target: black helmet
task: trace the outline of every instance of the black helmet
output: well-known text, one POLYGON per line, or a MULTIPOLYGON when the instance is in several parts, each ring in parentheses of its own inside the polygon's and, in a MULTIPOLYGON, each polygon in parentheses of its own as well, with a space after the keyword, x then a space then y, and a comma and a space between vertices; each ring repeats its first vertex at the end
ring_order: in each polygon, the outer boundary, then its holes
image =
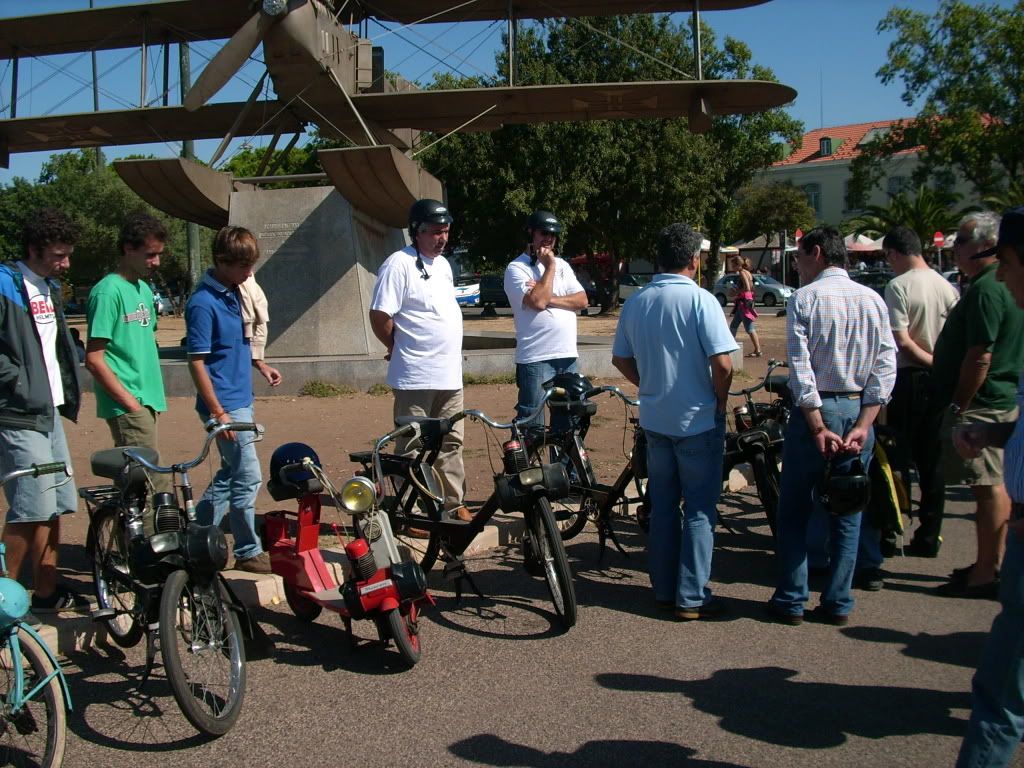
POLYGON ((594 388, 590 380, 581 374, 573 372, 562 372, 542 384, 545 390, 554 387, 562 388, 567 392, 565 396, 554 395, 551 399, 555 401, 576 400, 583 400, 586 394, 594 388))
POLYGON ((453 219, 444 203, 431 199, 422 199, 416 201, 411 207, 409 213, 409 234, 414 240, 420 227, 425 224, 436 224, 449 225, 453 224, 453 219))
POLYGON ((562 225, 554 214, 548 211, 542 210, 535 210, 528 218, 526 228, 528 232, 537 231, 556 235, 560 235, 562 231, 562 225))
POLYGON ((321 466, 318 456, 310 446, 300 442, 290 442, 282 445, 275 449, 272 455, 270 465, 270 477, 267 483, 268 491, 275 500, 282 500, 321 490, 320 483, 308 469, 290 468, 282 474, 282 470, 289 465, 299 464, 308 456, 317 467, 321 466))
POLYGON ((834 515, 841 516, 853 515, 864 511, 870 502, 871 494, 871 481, 864 469, 861 460, 857 458, 842 467, 836 467, 831 460, 826 465, 825 472, 817 488, 818 500, 826 511, 834 515))

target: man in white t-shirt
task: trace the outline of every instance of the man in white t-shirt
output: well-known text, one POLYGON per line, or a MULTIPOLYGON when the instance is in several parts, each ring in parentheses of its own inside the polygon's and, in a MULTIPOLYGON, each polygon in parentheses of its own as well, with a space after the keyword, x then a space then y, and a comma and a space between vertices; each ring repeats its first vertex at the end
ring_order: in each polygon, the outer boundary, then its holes
MULTIPOLYGON (((463 410, 462 355, 462 316, 456 299, 452 270, 443 255, 453 219, 444 204, 436 200, 422 199, 413 204, 409 216, 409 233, 412 244, 390 255, 379 269, 368 316, 375 336, 386 346, 389 363, 387 381, 394 393, 394 416, 410 415, 447 418, 463 410)), ((444 439, 437 466, 443 481, 446 509, 456 518, 467 521, 473 517, 463 504, 465 489, 465 474, 462 454, 464 423, 461 419, 444 439)))
MULTIPOLYGON (((527 220, 528 249, 507 266, 504 277, 504 289, 513 312, 517 342, 515 360, 518 391, 517 415, 523 416, 534 410, 543 398, 543 384, 559 373, 577 371, 577 311, 588 306, 586 293, 567 262, 555 256, 555 246, 563 227, 552 212, 537 210, 527 220)), ((542 411, 532 422, 543 426, 544 416, 542 411)))
POLYGON ((885 297, 897 350, 897 376, 892 398, 887 407, 888 422, 908 445, 911 459, 917 468, 920 487, 919 526, 906 550, 908 554, 929 557, 937 556, 941 540, 936 523, 941 524, 944 504, 944 486, 941 474, 941 442, 939 438, 944 404, 929 405, 933 349, 949 313, 959 298, 955 289, 937 272, 930 268, 923 258, 920 237, 908 227, 900 226, 889 232, 883 240, 883 251, 896 276, 886 286, 885 297))
MULTIPOLYGON (((0 264, 0 474, 52 462, 63 462, 72 469, 61 417, 76 420, 80 402, 77 356, 63 313, 59 277, 66 272, 80 228, 63 213, 53 209, 40 209, 27 221, 24 234, 25 254, 19 262, 0 264)), ((76 511, 77 499, 74 483, 60 474, 50 474, 38 477, 23 477, 6 484, 4 489, 9 506, 3 535, 9 572, 16 578, 26 560, 32 569, 34 589, 31 605, 32 614, 53 613, 81 605, 82 599, 56 581, 61 516, 76 511)))

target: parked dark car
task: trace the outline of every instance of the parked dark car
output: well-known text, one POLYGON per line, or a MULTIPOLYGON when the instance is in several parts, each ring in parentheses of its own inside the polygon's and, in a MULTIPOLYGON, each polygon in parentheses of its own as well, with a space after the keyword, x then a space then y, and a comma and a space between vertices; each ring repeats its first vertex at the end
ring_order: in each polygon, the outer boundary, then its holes
POLYGON ((894 276, 892 272, 885 270, 867 270, 865 271, 851 271, 850 274, 851 279, 874 290, 884 298, 885 289, 888 283, 894 276))
POLYGON ((504 276, 497 274, 481 275, 479 282, 480 289, 479 298, 479 302, 481 306, 510 307, 509 302, 503 286, 504 276))

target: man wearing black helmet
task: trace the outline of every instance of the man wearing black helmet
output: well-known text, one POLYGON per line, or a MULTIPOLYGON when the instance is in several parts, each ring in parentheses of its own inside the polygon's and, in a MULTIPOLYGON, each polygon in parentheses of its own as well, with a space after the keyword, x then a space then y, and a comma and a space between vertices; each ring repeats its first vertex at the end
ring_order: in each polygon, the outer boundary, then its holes
MULTIPOLYGON (((456 300, 452 271, 443 254, 453 219, 445 205, 437 200, 423 199, 413 204, 409 216, 410 245, 390 255, 379 269, 368 316, 374 333, 386 348, 389 362, 387 381, 394 394, 394 416, 412 415, 442 418, 451 416, 463 409, 462 371, 462 317, 456 300)), ((444 439, 438 465, 445 491, 445 508, 460 520, 472 520, 471 514, 463 505, 465 477, 462 453, 464 424, 460 420, 444 439)))
MULTIPOLYGON (((513 312, 516 332, 516 377, 519 390, 517 408, 518 415, 523 416, 536 408, 543 395, 543 384, 559 373, 576 371, 576 311, 587 306, 587 296, 568 263, 555 255, 555 247, 562 228, 555 214, 537 209, 527 220, 528 249, 507 266, 504 278, 504 289, 513 312)), ((544 417, 540 412, 534 422, 542 425, 544 417)))

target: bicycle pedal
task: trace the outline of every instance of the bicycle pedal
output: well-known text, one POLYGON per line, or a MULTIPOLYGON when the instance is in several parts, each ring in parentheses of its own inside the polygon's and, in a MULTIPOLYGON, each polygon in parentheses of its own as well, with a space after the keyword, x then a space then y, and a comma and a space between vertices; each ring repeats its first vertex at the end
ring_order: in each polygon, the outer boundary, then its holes
POLYGON ((99 608, 91 611, 90 616, 93 621, 102 621, 116 617, 117 613, 115 609, 111 608, 99 608))

